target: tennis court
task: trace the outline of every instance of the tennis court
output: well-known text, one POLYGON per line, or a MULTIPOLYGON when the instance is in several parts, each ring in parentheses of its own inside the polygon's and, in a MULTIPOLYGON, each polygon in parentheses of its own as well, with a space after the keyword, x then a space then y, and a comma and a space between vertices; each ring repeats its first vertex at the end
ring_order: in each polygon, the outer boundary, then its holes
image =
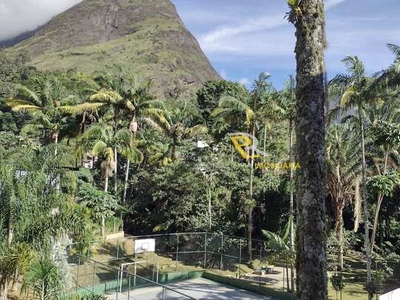
POLYGON ((264 299, 273 300, 274 298, 264 296, 220 284, 203 278, 188 280, 166 285, 172 289, 164 289, 161 287, 153 287, 141 288, 129 291, 129 296, 127 292, 119 293, 117 298, 116 294, 108 296, 108 299, 113 300, 122 300, 133 299, 138 300, 173 299, 197 299, 236 300, 247 300, 264 299))

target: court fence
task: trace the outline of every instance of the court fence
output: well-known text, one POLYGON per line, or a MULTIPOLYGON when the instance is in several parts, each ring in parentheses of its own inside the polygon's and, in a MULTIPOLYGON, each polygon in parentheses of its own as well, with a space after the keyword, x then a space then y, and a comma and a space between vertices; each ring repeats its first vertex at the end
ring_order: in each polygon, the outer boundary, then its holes
MULTIPOLYGON (((284 251, 277 249, 269 249, 265 240, 252 239, 250 248, 247 239, 218 233, 200 232, 191 232, 187 233, 175 233, 134 236, 127 236, 107 241, 95 241, 77 244, 72 244, 67 247, 70 279, 69 291, 76 293, 90 292, 96 294, 115 294, 114 299, 129 299, 131 291, 140 287, 159 287, 161 298, 172 293, 180 294, 181 293, 165 285, 172 282, 201 277, 205 269, 217 272, 222 271, 224 275, 233 279, 244 279, 248 282, 259 280, 260 286, 264 284, 260 275, 268 272, 279 276, 280 291, 287 291, 291 284, 291 276, 290 267, 294 260, 290 251, 284 251), (154 252, 135 253, 135 241, 149 239, 154 241, 154 252)), ((389 262, 394 272, 381 283, 381 287, 385 286, 385 281, 396 280, 400 281, 400 264, 396 262, 389 262)), ((362 262, 357 262, 354 266, 358 269, 363 269, 362 262)), ((377 261, 375 265, 377 270, 382 268, 377 261)), ((335 258, 331 257, 330 264, 334 263, 335 258)), ((176 298, 189 297, 183 294, 176 298)), ((357 280, 360 278, 348 278, 348 280, 357 280)), ((383 293, 384 289, 380 288, 378 292, 383 293)))

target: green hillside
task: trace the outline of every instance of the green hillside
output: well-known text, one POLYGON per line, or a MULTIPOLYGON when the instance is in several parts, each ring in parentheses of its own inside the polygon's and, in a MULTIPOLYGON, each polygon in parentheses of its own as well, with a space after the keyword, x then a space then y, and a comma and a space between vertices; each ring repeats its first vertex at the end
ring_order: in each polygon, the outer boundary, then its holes
POLYGON ((160 95, 169 96, 179 96, 202 85, 205 81, 220 78, 217 74, 200 48, 195 38, 186 28, 180 19, 173 4, 168 0, 157 1, 125 0, 114 1, 108 0, 86 0, 67 11, 55 17, 34 36, 14 46, 10 51, 26 49, 31 56, 33 65, 42 70, 64 70, 75 69, 88 72, 103 71, 109 66, 116 64, 123 66, 139 76, 141 80, 154 78, 153 91, 160 95))

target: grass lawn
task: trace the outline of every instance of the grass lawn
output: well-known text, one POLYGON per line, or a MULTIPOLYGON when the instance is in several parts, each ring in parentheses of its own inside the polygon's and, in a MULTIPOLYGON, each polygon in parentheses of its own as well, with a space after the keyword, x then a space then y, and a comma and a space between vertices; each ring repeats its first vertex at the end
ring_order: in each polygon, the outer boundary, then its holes
MULTIPOLYGON (((344 300, 362 299, 365 300, 367 295, 366 292, 363 288, 363 283, 347 283, 343 291, 342 298, 344 300)), ((340 297, 339 293, 337 294, 338 298, 336 298, 336 292, 333 288, 331 284, 332 283, 329 283, 328 290, 329 299, 340 299, 340 297)))

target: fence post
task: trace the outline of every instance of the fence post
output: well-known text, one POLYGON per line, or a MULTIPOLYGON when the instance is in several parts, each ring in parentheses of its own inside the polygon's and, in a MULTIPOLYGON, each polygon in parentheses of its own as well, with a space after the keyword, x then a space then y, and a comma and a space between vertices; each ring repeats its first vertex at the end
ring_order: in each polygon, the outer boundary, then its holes
POLYGON ((93 274, 92 281, 92 292, 94 293, 95 282, 96 268, 96 262, 94 262, 93 274))
POLYGON ((119 291, 122 292, 123 276, 123 266, 121 263, 120 268, 120 269, 118 273, 118 277, 117 284, 119 287, 119 291))
POLYGON ((206 269, 207 257, 207 232, 205 232, 204 237, 204 269, 206 269))
POLYGON ((84 271, 84 282, 83 280, 84 285, 82 286, 86 287, 87 285, 88 279, 87 281, 88 270, 90 267, 90 261, 88 261, 88 266, 85 266, 85 262, 83 263, 84 271))
POLYGON ((159 258, 157 260, 157 264, 156 277, 156 281, 158 284, 159 280, 159 258))
POLYGON ((79 276, 80 272, 80 259, 81 259, 79 255, 78 258, 78 264, 77 271, 76 286, 76 292, 78 289, 79 276))
POLYGON ((223 254, 224 240, 224 236, 222 232, 221 237, 221 251, 220 264, 220 268, 222 271, 223 267, 223 254))
POLYGON ((165 298, 165 287, 163 287, 162 294, 162 300, 166 299, 165 298))
POLYGON ((128 282, 128 300, 130 299, 130 295, 131 285, 131 276, 129 273, 128 282))
POLYGON ((122 293, 122 289, 123 277, 122 269, 120 266, 120 269, 117 274, 117 279, 116 296, 116 300, 118 300, 119 293, 122 293), (120 275, 121 273, 121 277, 120 275))
POLYGON ((240 237, 239 242, 239 279, 240 277, 240 268, 242 261, 242 240, 240 237))
POLYGON ((263 273, 262 268, 262 248, 263 246, 261 242, 260 243, 260 256, 259 254, 260 268, 259 283, 259 288, 261 288, 261 281, 262 271, 263 273))
POLYGON ((117 260, 119 257, 119 245, 120 239, 117 239, 117 260))
POLYGON ((137 264, 135 261, 134 266, 134 287, 136 287, 136 283, 137 271, 137 264))
POLYGON ((176 251, 176 270, 178 270, 178 263, 179 247, 179 234, 177 234, 177 238, 176 251))

